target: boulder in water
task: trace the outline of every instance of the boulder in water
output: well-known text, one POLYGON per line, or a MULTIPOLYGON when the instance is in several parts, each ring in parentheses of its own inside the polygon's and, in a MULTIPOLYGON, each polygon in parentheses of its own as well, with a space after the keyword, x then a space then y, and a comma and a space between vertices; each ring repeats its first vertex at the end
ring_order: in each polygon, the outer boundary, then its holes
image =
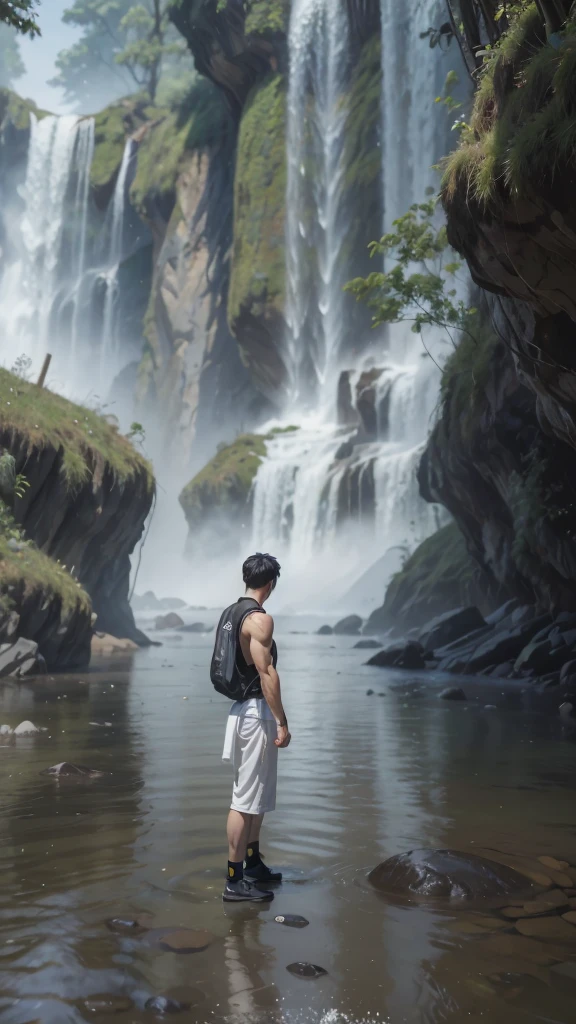
POLYGON ((154 629, 161 630, 179 628, 184 626, 184 622, 180 616, 176 612, 172 611, 167 613, 166 615, 156 617, 154 629))
POLYGON ((419 639, 426 651, 431 651, 444 646, 462 638, 476 630, 484 628, 487 624, 476 605, 453 610, 437 617, 428 622, 421 632, 419 639))
POLYGON ((0 644, 0 677, 9 676, 21 677, 28 674, 32 674, 37 671, 38 659, 38 644, 34 641, 21 637, 12 643, 0 644))
POLYGON ((448 687, 441 691, 439 695, 440 698, 445 700, 462 701, 468 700, 465 692, 462 688, 456 687, 448 687))
POLYGON ((275 922, 289 927, 298 928, 303 928, 309 925, 309 921, 304 917, 299 915, 288 914, 286 915, 278 915, 274 918, 275 922))
POLYGON ((317 630, 317 635, 333 635, 334 631, 332 627, 328 625, 323 625, 317 630))
POLYGON ((320 966, 305 962, 297 962, 287 966, 287 970, 292 974, 300 978, 315 979, 327 975, 328 972, 320 966))
POLYGON ((183 633, 185 632, 197 634, 202 634, 210 631, 215 627, 207 627, 204 623, 200 622, 195 622, 195 623, 184 625, 179 628, 179 632, 183 633))
POLYGON ((166 996, 160 995, 148 999, 145 1004, 145 1009, 156 1013, 162 1015, 179 1013, 190 1009, 190 1004, 166 996))
POLYGON ((375 868, 368 877, 370 882, 378 891, 392 895, 413 895, 460 900, 494 897, 516 892, 524 892, 531 887, 525 876, 512 868, 489 860, 471 853, 447 850, 420 849, 392 857, 375 868))
POLYGON ((380 651, 368 660, 367 665, 381 667, 396 667, 415 670, 425 668, 426 663, 422 646, 417 641, 409 641, 408 643, 396 644, 388 647, 380 651))
POLYGON ((31 722, 27 720, 19 724, 14 730, 13 735, 16 736, 27 736, 37 734, 40 732, 40 729, 31 722))
POLYGON ((380 649, 383 645, 379 642, 373 639, 365 639, 359 641, 354 645, 354 649, 380 649))
POLYGON ((363 624, 363 619, 359 616, 354 614, 346 617, 339 621, 334 627, 334 633, 338 635, 357 635, 359 634, 363 624))

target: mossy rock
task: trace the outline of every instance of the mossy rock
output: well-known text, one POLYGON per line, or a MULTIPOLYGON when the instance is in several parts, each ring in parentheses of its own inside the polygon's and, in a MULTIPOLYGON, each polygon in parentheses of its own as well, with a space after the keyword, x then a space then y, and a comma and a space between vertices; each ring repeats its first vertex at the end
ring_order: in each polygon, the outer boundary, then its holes
POLYGON ((152 470, 147 461, 137 452, 128 439, 120 434, 115 425, 92 410, 75 404, 45 388, 40 388, 0 367, 0 432, 21 435, 29 452, 50 447, 63 451, 62 469, 68 489, 73 490, 89 478, 91 465, 106 463, 120 482, 133 478, 144 470, 148 478, 150 490, 153 486, 152 470))
POLYGON ((214 457, 192 480, 180 494, 179 500, 191 528, 200 526, 215 513, 228 513, 232 516, 248 511, 253 483, 259 467, 266 455, 266 437, 256 434, 245 434, 238 437, 232 444, 221 447, 214 457))
POLYGON ((229 300, 229 319, 234 333, 241 316, 264 317, 272 311, 281 314, 284 306, 285 284, 285 229, 286 156, 285 149, 286 127, 286 99, 285 82, 281 74, 271 73, 251 91, 240 123, 235 180, 234 209, 234 239, 229 300))
POLYGON ((100 194, 102 203, 106 204, 112 191, 121 163, 127 138, 148 122, 153 121, 157 112, 148 105, 147 98, 140 93, 132 97, 123 99, 106 107, 95 116, 95 125, 94 152, 90 175, 90 180, 98 201, 100 194))
POLYGON ((12 590, 24 582, 26 592, 32 594, 37 591, 43 595, 43 599, 49 601, 54 598, 58 600, 64 614, 69 615, 77 611, 83 614, 91 614, 91 602, 87 593, 66 568, 41 551, 30 541, 26 540, 14 524, 13 528, 7 527, 6 514, 4 510, 0 510, 0 612, 4 613, 12 610, 12 590))
POLYGON ((574 89, 576 70, 576 12, 572 12, 560 37, 547 40, 543 19, 536 4, 532 3, 512 20, 512 25, 491 53, 480 77, 469 128, 464 131, 460 146, 447 158, 443 186, 443 197, 448 210, 456 216, 463 202, 469 209, 496 212, 511 199, 529 198, 533 190, 572 188, 576 177, 576 95, 574 89))
POLYGON ((400 631, 422 625, 435 616, 459 606, 482 603, 477 566, 467 549, 463 536, 455 523, 449 523, 419 545, 399 572, 394 575, 387 589, 383 606, 372 613, 364 632, 383 630, 392 627, 400 631))
POLYGON ((21 132, 28 132, 31 124, 30 115, 33 114, 40 121, 50 113, 38 107, 32 100, 23 98, 9 89, 0 87, 0 126, 2 130, 9 124, 21 132))
POLYGON ((464 335, 455 350, 445 363, 441 383, 441 397, 443 405, 443 418, 448 421, 448 430, 454 429, 464 438, 472 434, 477 426, 478 404, 483 398, 490 377, 492 364, 499 340, 490 325, 483 323, 478 326, 474 336, 464 335))

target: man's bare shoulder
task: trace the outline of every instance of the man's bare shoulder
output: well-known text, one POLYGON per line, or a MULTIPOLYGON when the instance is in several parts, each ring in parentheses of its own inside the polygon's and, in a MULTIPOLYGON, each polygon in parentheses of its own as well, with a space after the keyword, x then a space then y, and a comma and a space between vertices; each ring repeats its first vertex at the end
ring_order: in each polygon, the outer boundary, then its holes
POLYGON ((257 640, 263 643, 267 643, 272 639, 274 628, 274 620, 270 614, 257 612, 250 615, 244 620, 242 631, 244 635, 257 640))

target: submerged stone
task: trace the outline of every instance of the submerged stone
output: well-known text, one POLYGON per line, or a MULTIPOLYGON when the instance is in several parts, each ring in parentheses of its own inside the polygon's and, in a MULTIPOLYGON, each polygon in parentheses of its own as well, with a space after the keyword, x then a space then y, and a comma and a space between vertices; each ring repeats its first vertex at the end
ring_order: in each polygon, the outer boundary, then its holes
POLYGON ((320 966, 305 962, 297 962, 286 966, 288 971, 295 976, 308 979, 315 979, 327 975, 328 972, 320 966))
POLYGON ((206 930, 201 930, 195 931, 184 928, 177 928, 173 929, 165 929, 157 933, 156 938, 161 949, 167 951, 179 954, 188 954, 203 951, 210 945, 213 939, 213 935, 206 930))
POLYGON ((425 897, 435 897, 462 900, 490 897, 525 890, 527 886, 526 878, 516 870, 470 853, 462 853, 458 851, 421 849, 392 857, 375 868, 368 876, 369 882, 382 893, 405 895, 413 894, 425 897))
POLYGON ((452 700, 463 701, 467 700, 467 696, 462 688, 450 687, 441 691, 439 695, 440 698, 446 700, 452 700))
POLYGON ((190 1009, 190 1004, 179 1001, 166 996, 156 996, 148 999, 145 1004, 145 1009, 160 1014, 173 1014, 185 1011, 190 1009))
POLYGON ((134 1005, 132 1000, 128 996, 108 995, 95 995, 83 1001, 82 1005, 90 1014, 117 1014, 131 1010, 134 1005))
POLYGON ((275 917, 275 922, 290 927, 299 928, 303 928, 309 925, 309 922, 304 916, 287 914, 288 915, 279 915, 275 917))
POLYGON ((47 775, 60 778, 65 777, 77 777, 98 778, 107 773, 81 765, 76 765, 66 762, 62 762, 41 771, 40 774, 47 775))

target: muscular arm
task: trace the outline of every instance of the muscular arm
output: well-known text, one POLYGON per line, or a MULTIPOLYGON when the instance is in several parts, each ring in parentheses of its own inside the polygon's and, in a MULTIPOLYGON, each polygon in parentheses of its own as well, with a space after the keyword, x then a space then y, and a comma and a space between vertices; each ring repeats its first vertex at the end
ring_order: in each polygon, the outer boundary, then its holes
POLYGON ((263 694, 270 709, 276 720, 278 728, 277 746, 287 746, 290 740, 285 712, 282 703, 280 681, 278 674, 273 664, 272 653, 272 647, 274 623, 272 617, 267 614, 255 614, 248 617, 245 621, 244 627, 250 639, 250 654, 260 677, 263 694))

